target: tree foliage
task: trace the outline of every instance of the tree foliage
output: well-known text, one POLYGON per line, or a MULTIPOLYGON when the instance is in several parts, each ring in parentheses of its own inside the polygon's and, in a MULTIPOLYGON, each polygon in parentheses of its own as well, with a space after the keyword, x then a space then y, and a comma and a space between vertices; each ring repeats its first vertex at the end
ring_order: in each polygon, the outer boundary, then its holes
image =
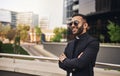
POLYGON ((1 23, 0 24, 0 37, 3 39, 8 38, 10 41, 11 39, 9 39, 8 34, 10 33, 11 28, 10 24, 5 25, 1 23))
POLYGON ((20 54, 20 50, 21 52, 20 47, 20 36, 18 32, 15 37, 13 46, 14 50, 15 55, 16 54, 20 54))
POLYGON ((37 36, 40 36, 42 32, 41 33, 41 28, 37 26, 35 26, 35 32, 37 36))
POLYGON ((52 41, 57 42, 61 42, 59 41, 63 38, 65 38, 67 30, 67 29, 60 27, 61 28, 58 27, 56 28, 55 28, 53 32, 55 33, 55 35, 52 39, 52 41))
POLYGON ((16 30, 15 29, 11 29, 11 31, 10 29, 6 35, 6 38, 10 39, 8 40, 10 41, 14 39, 16 32, 16 30))
POLYGON ((4 25, 0 24, 0 36, 5 37, 6 37, 6 34, 11 30, 11 26, 8 24, 9 25, 4 25))
POLYGON ((115 42, 119 42, 120 40, 120 26, 116 24, 113 22, 109 21, 109 23, 107 27, 109 31, 108 32, 108 33, 110 36, 111 41, 115 42))
POLYGON ((18 31, 20 35, 20 39, 24 41, 27 41, 28 37, 28 32, 30 28, 30 26, 29 25, 25 25, 19 24, 17 27, 17 31, 18 31))

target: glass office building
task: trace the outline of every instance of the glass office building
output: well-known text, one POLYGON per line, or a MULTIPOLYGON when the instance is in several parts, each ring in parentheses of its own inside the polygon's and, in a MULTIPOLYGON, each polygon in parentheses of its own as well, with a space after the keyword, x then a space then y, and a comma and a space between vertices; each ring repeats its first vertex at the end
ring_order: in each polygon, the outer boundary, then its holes
POLYGON ((17 12, 11 11, 11 27, 14 28, 15 28, 17 23, 16 24, 17 19, 16 21, 17 17, 17 12))
MULTIPOLYGON (((69 21, 71 17, 74 13, 79 13, 83 14, 87 16, 87 20, 89 24, 90 28, 91 27, 89 31, 90 34, 98 38, 99 39, 101 34, 102 35, 105 37, 104 41, 107 42, 111 42, 110 39, 108 32, 108 30, 106 26, 108 25, 108 20, 109 20, 119 25, 120 25, 120 0, 64 0, 65 6, 67 6, 63 8, 67 11, 63 13, 67 14, 66 15, 66 17, 64 17, 65 22, 66 21, 69 21)), ((68 31, 68 35, 71 35, 71 33, 72 32, 68 31)))

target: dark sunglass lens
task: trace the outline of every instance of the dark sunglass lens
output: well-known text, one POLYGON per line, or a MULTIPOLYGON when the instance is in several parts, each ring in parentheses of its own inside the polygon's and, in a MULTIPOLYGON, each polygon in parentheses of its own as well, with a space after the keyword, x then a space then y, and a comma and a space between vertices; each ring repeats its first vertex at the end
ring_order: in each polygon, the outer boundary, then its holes
POLYGON ((72 26, 72 22, 71 22, 66 25, 72 26))
POLYGON ((79 22, 78 21, 74 21, 74 25, 77 26, 78 26, 79 22))

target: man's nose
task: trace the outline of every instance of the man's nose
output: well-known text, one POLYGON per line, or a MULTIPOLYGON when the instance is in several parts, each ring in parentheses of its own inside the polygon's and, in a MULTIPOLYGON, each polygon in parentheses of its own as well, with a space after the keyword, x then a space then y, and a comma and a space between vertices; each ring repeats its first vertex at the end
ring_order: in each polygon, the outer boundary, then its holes
POLYGON ((72 29, 76 27, 75 26, 73 23, 71 26, 72 29))
POLYGON ((71 26, 72 27, 74 27, 75 26, 73 22, 71 26))

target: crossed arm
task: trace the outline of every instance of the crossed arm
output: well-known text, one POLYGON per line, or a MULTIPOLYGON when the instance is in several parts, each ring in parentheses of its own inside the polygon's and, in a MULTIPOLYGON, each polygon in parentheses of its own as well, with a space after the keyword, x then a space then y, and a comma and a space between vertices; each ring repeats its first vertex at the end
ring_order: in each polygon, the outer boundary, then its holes
MULTIPOLYGON (((60 62, 62 62, 67 58, 65 54, 63 52, 59 57, 60 62)), ((79 54, 77 58, 80 58, 83 53, 83 52, 79 54)))
POLYGON ((99 43, 95 41, 96 42, 92 42, 84 51, 85 52, 80 53, 77 58, 70 59, 66 57, 66 55, 64 53, 60 55, 59 60, 60 64, 59 65, 60 67, 66 70, 70 68, 79 68, 79 69, 83 68, 89 64, 89 63, 93 63, 93 65, 96 59, 97 54, 99 49, 99 43))

